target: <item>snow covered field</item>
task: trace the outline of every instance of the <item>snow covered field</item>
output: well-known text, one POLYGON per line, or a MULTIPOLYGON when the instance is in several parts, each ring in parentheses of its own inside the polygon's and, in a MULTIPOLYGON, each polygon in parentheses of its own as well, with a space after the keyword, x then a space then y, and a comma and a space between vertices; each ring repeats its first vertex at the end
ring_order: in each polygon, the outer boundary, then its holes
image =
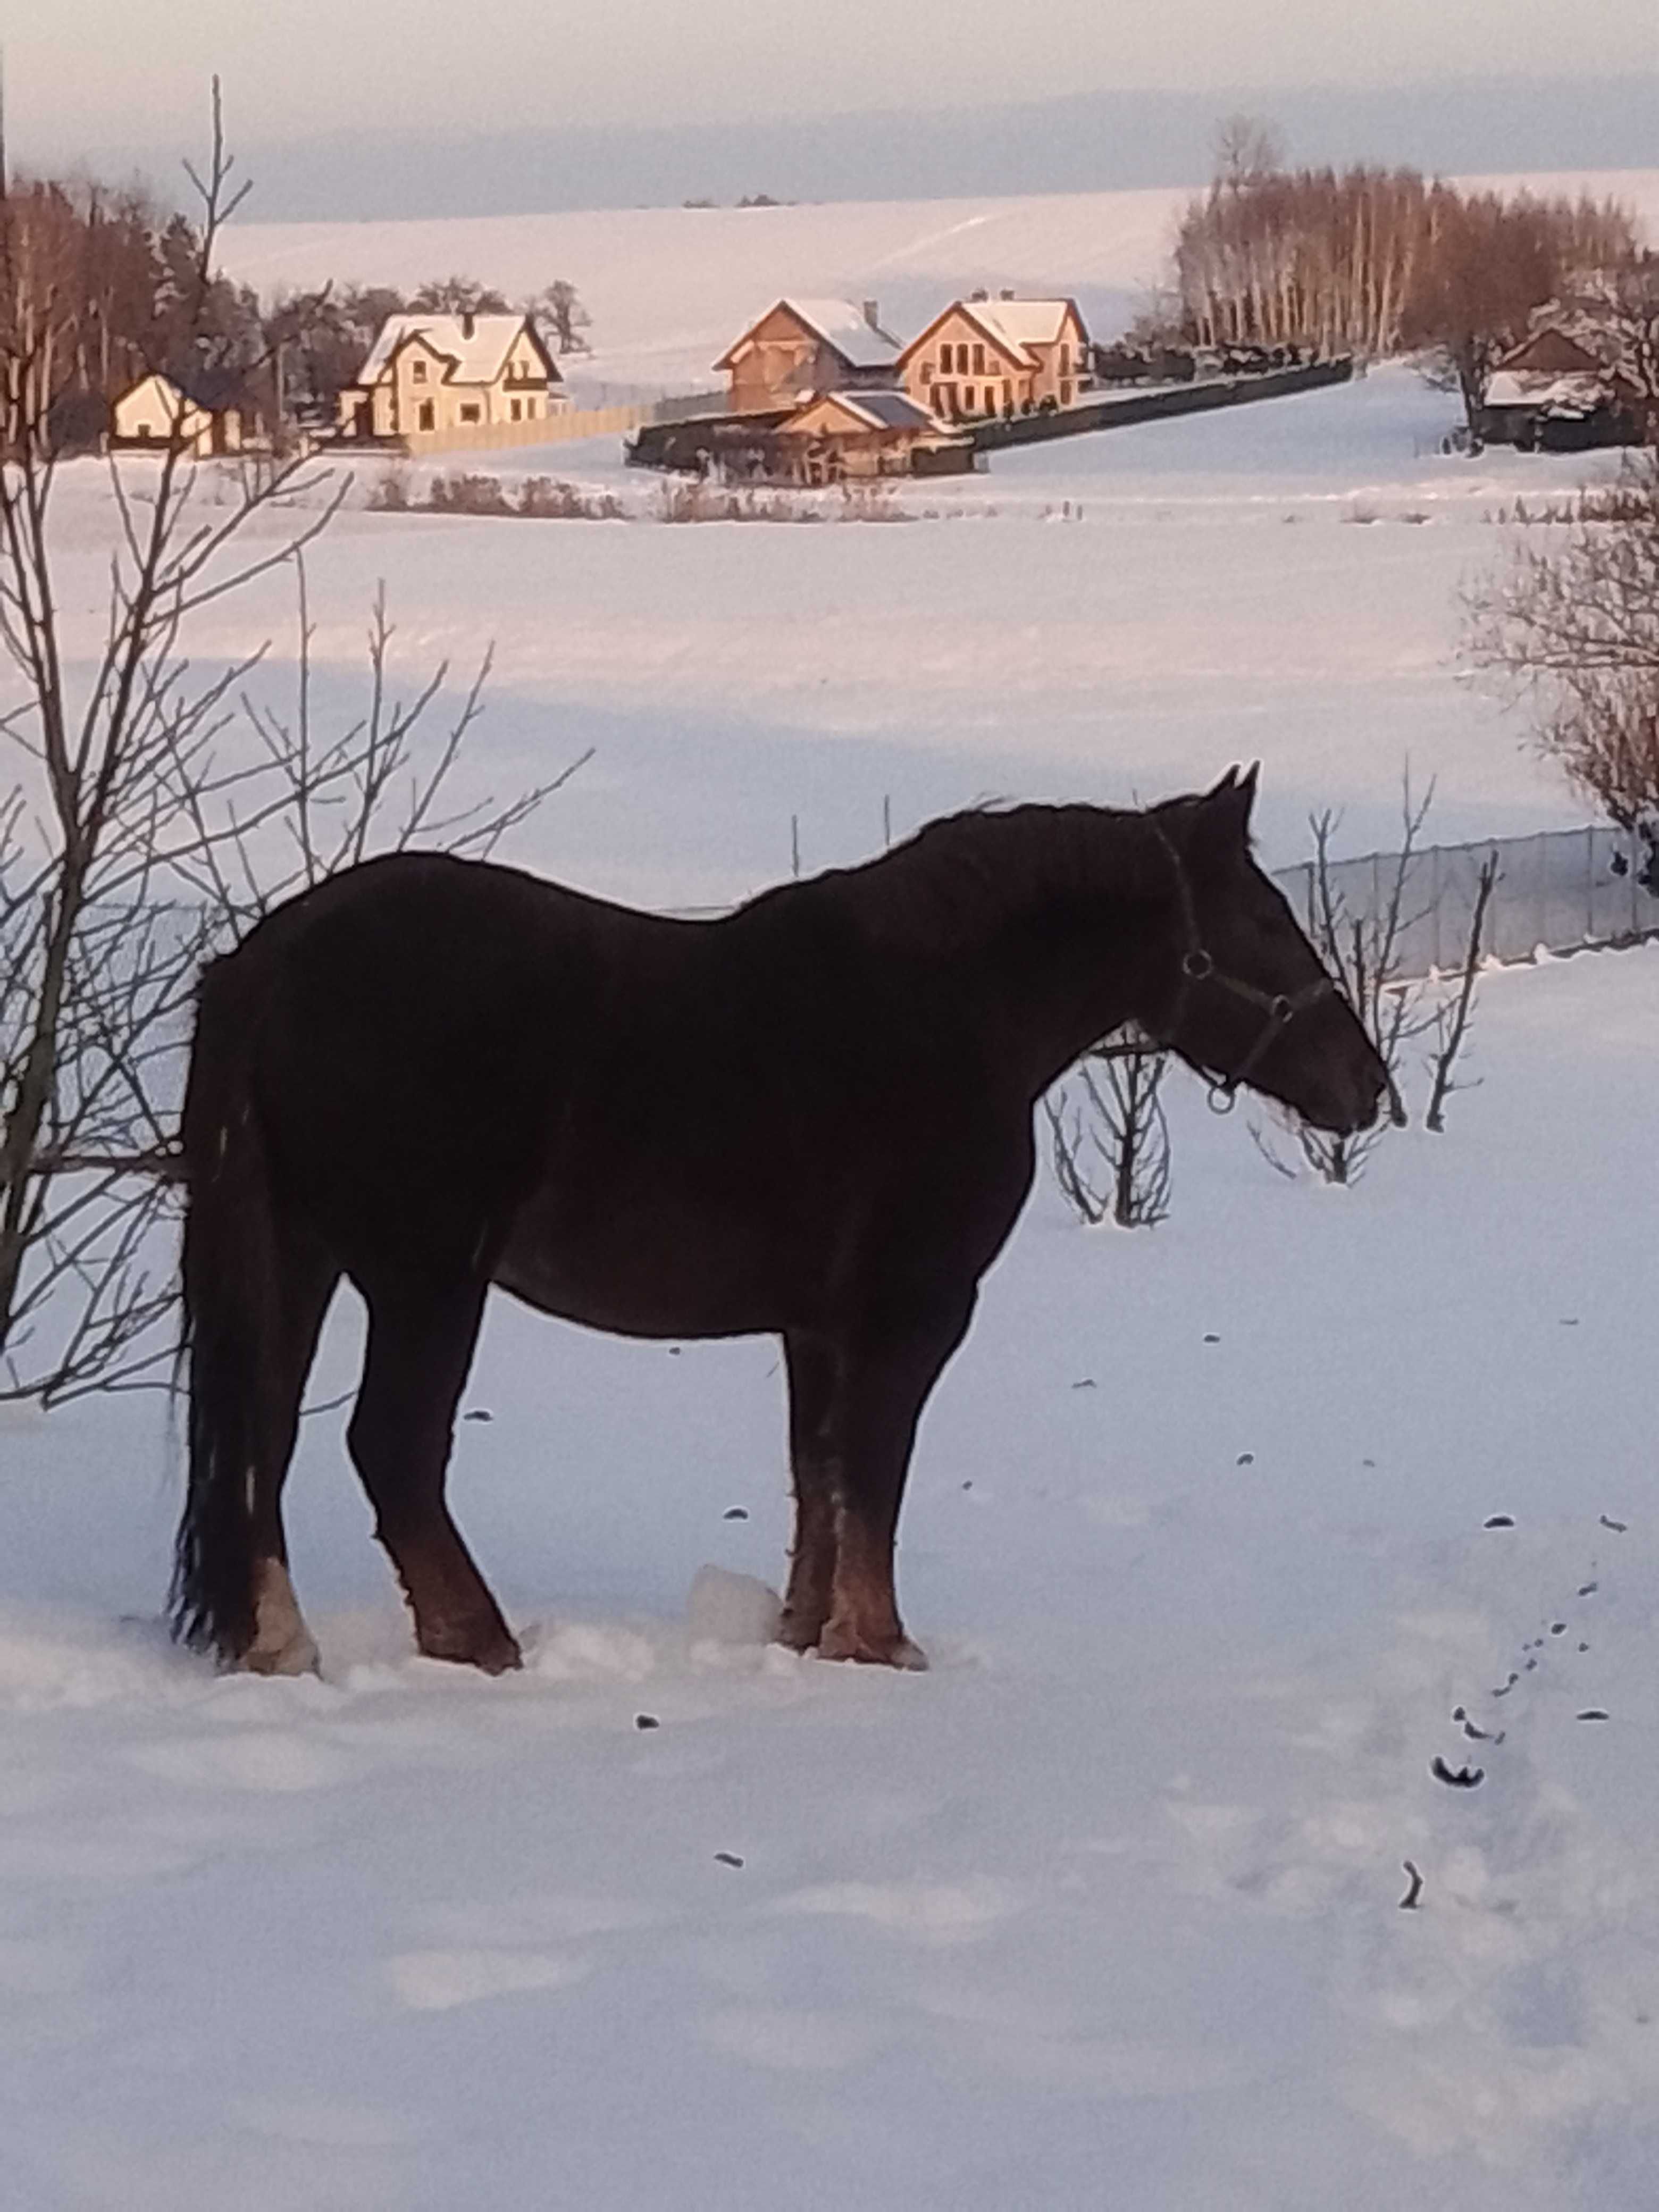
MULTIPOLYGON (((902 1678, 795 1660, 761 1640, 787 1538, 781 1381, 771 1344, 630 1346, 494 1306, 457 1441, 457 1511, 528 1649, 523 1676, 488 1683, 415 1659, 331 1412, 310 1422, 289 1494, 296 1582, 325 1652, 321 1681, 227 1680, 168 1649, 156 1621, 177 1497, 178 1441, 161 1403, 131 1397, 0 1424, 0 2207, 131 2212, 224 2199, 252 2212, 418 2212, 486 2203, 696 2212, 886 2201, 943 2212, 1320 2212, 1637 2210, 1659 2169, 1659 1558, 1650 1395, 1659 951, 1642 949, 1490 976, 1448 1133, 1391 1135, 1353 1192, 1284 1181, 1188 1082, 1176 1099, 1174 1215, 1150 1234, 1078 1231, 1045 1178, 925 1421, 902 1535, 902 1595, 934 1671, 902 1678)), ((1452 669, 1458 588, 1502 550, 1494 511, 1606 463, 1438 455, 1449 403, 1392 371, 1341 391, 1006 457, 971 483, 907 490, 910 522, 813 527, 507 523, 347 512, 310 561, 319 713, 352 698, 368 596, 383 576, 408 670, 498 647, 474 781, 505 792, 595 744, 596 758, 520 835, 509 856, 607 892, 680 906, 735 896, 787 871, 793 814, 806 867, 860 858, 929 813, 990 794, 1150 799, 1261 756, 1265 856, 1298 858, 1310 805, 1343 805, 1346 850, 1391 839, 1402 762, 1439 779, 1442 837, 1569 823, 1582 809, 1452 669)), ((64 481, 70 597, 93 619, 108 509, 94 469, 64 481)), ((285 631, 285 590, 211 609, 197 650, 211 662, 285 631)), ((514 460, 652 499, 606 450, 563 449, 514 460)), ((350 1381, 356 1317, 342 1308, 315 1384, 324 1400, 350 1381)))
MULTIPOLYGON (((716 384, 711 365, 750 321, 781 295, 878 300, 886 327, 908 338, 950 298, 975 287, 1074 296, 1096 336, 1114 335, 1168 279, 1168 260, 1189 190, 1164 189, 1004 198, 832 204, 744 210, 659 208, 425 221, 234 225, 226 236, 226 270, 262 292, 357 282, 415 287, 432 277, 459 270, 523 298, 559 277, 573 283, 592 317, 593 357, 564 365, 582 386, 609 381, 681 391, 716 384)), ((1483 185, 1617 197, 1659 232, 1659 170, 1479 179, 1483 185)))

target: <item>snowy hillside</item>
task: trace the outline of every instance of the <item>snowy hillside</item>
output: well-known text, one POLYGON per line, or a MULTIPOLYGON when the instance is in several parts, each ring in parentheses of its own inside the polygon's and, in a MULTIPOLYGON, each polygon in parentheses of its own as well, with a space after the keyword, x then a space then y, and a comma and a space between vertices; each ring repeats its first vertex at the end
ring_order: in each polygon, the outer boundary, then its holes
MULTIPOLYGON (((1097 336, 1119 330, 1164 278, 1177 222, 1191 195, 1181 189, 997 199, 865 203, 745 210, 659 209, 399 222, 234 225, 223 257, 228 273, 264 292, 337 282, 382 282, 411 289, 433 276, 459 270, 520 298, 561 277, 574 283, 592 317, 596 352, 582 379, 684 390, 708 386, 712 364, 750 320, 781 294, 877 300, 888 327, 908 337, 948 298, 976 287, 1075 295, 1097 336)), ((1536 189, 1613 193, 1637 209, 1659 238, 1659 170, 1493 181, 1536 189)))
MULTIPOLYGON (((491 1682, 416 1660, 331 1407, 309 1422, 288 1497, 296 1584, 323 1650, 322 1680, 226 1678, 167 1647, 158 1620, 179 1496, 177 1422, 154 1398, 0 1416, 0 2203, 4 2211, 445 2212, 483 2203, 604 2212, 769 2212, 822 2201, 950 2212, 1646 2212, 1659 2160, 1659 1523, 1650 1401, 1659 951, 1645 947, 1490 975, 1446 1134, 1391 1133, 1355 1190, 1285 1180, 1189 1080, 1174 1085, 1174 1212, 1150 1233, 1079 1231, 1045 1176, 924 1423, 901 1537, 905 1612, 935 1668, 903 1678, 793 1658, 762 1641, 787 1539, 782 1388, 773 1344, 641 1346, 554 1325, 495 1299, 457 1437, 455 1510, 528 1650, 524 1675, 491 1682)), ((902 491, 902 522, 666 526, 610 444, 513 457, 623 495, 632 520, 555 524, 346 511, 307 560, 318 727, 360 710, 368 603, 384 579, 404 693, 441 657, 455 689, 492 640, 497 654, 467 794, 503 793, 596 749, 503 856, 612 894, 678 906, 735 897, 788 872, 793 816, 806 868, 860 858, 928 814, 988 796, 1152 799, 1261 757, 1265 856, 1299 857, 1310 805, 1341 807, 1346 849, 1389 842, 1407 757, 1448 839, 1577 821, 1582 805, 1455 666, 1459 589, 1502 554, 1500 511, 1610 464, 1438 450, 1450 403, 1396 369, 1333 392, 1000 457, 986 477, 902 491)), ((203 672, 273 640, 258 684, 280 706, 294 680, 291 578, 207 608, 191 641, 203 672)), ((77 462, 61 478, 64 596, 82 651, 94 637, 114 516, 101 468, 77 462)), ((343 1299, 313 1387, 323 1404, 351 1385, 359 1321, 343 1299)), ((814 287, 885 289, 856 257, 814 287)), ((553 272, 440 252, 516 284, 553 272)))

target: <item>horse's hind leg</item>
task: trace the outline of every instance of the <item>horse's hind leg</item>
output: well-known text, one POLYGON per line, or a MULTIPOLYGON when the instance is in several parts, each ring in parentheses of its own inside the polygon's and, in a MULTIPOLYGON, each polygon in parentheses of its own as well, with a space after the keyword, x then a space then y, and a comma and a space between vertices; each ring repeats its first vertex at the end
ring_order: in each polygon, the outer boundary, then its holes
POLYGON ((376 1533, 391 1557, 413 1614, 419 1650, 429 1656, 475 1664, 492 1674, 519 1666, 520 1652, 448 1514, 444 1489, 455 1412, 475 1347, 487 1285, 477 1279, 446 1284, 406 1275, 387 1276, 361 1283, 370 1316, 365 1371, 348 1434, 349 1449, 376 1514, 376 1533))
POLYGON ((254 1635, 240 1663, 249 1671, 270 1674, 295 1674, 316 1669, 319 1650, 300 1611, 289 1577, 280 1500, 297 1433, 302 1394, 325 1316, 338 1278, 338 1267, 315 1240, 297 1232, 284 1239, 278 1255, 280 1334, 271 1358, 263 1419, 264 1432, 252 1494, 252 1588, 254 1635))
POLYGON ((831 1340, 817 1334, 786 1332, 784 1342, 788 1382, 790 1455, 796 1508, 795 1528, 789 1577, 778 1631, 778 1640, 798 1651, 816 1647, 830 1611, 836 1555, 836 1466, 831 1425, 836 1376, 837 1350, 831 1340))

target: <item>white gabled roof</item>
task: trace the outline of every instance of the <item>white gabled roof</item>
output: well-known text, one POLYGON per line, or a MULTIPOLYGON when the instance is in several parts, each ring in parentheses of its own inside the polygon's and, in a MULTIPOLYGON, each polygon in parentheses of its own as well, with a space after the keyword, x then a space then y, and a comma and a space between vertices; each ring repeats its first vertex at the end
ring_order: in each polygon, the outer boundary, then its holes
POLYGON ((959 313, 975 325, 1025 368, 1034 369, 1039 365, 1032 347, 1058 343, 1069 314, 1075 315, 1080 330, 1083 320, 1073 301, 1066 298, 1036 300, 961 298, 942 310, 904 349, 907 359, 932 341, 933 334, 951 313, 959 313))
POLYGON ((1487 380, 1483 404, 1491 409, 1516 407, 1593 409, 1609 397, 1604 378, 1592 372, 1547 372, 1499 369, 1487 380))
POLYGON ((900 350, 897 340, 869 322, 860 307, 845 300, 802 299, 791 296, 779 300, 753 320, 716 366, 726 366, 745 338, 771 314, 782 308, 832 347, 850 366, 860 368, 887 368, 896 364, 900 350))
POLYGON ((1020 348, 1059 342, 1068 314, 1075 312, 1073 302, 1066 299, 996 299, 963 303, 974 315, 991 327, 1005 341, 1020 348))
POLYGON ((526 328, 528 319, 520 313, 484 313, 465 318, 459 315, 410 312, 387 317, 356 381, 362 386, 371 384, 385 373, 398 347, 417 337, 452 363, 451 382, 490 384, 501 376, 507 355, 526 328))

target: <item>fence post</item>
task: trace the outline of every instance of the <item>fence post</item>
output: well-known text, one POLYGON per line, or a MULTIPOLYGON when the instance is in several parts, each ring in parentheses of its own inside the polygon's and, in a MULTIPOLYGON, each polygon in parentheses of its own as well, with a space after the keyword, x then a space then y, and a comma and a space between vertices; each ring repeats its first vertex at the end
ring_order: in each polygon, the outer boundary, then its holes
POLYGON ((1587 825, 1584 834, 1586 866, 1585 894, 1585 941, 1592 942, 1595 940, 1595 834, 1594 825, 1587 825))

